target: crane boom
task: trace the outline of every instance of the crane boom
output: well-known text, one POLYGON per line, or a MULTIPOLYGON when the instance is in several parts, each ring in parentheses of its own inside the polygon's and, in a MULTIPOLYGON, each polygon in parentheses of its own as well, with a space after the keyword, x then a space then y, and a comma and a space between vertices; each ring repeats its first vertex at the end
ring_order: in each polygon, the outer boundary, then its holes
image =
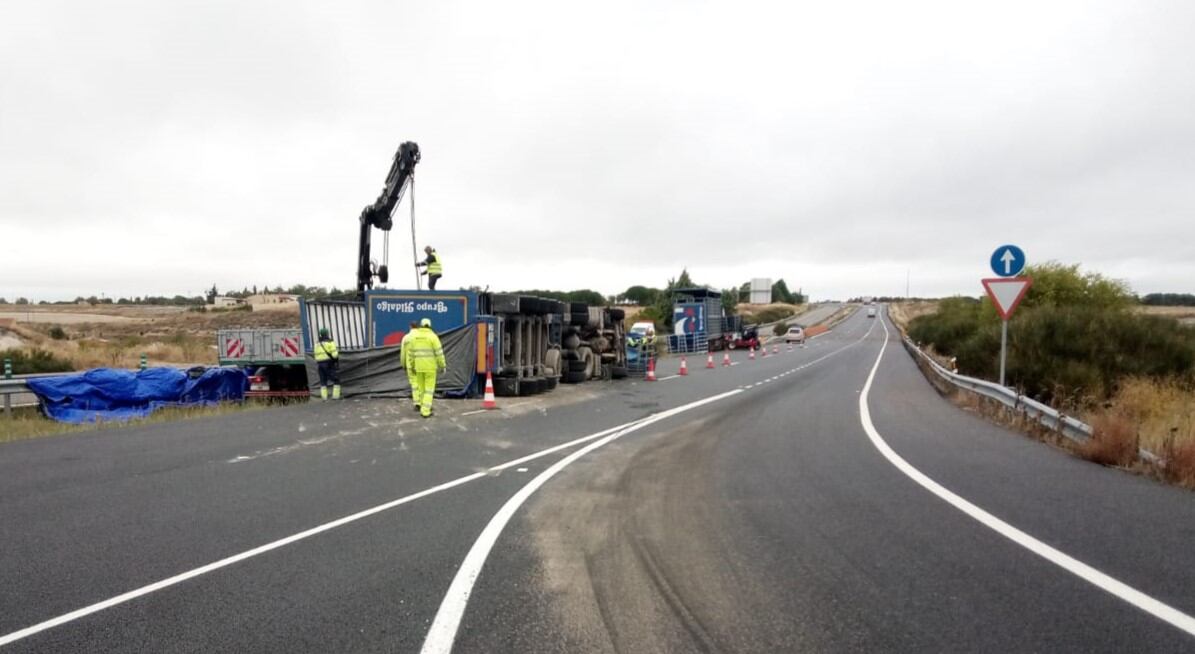
POLYGON ((402 142, 397 150, 383 190, 373 204, 366 206, 362 211, 360 217, 360 231, 357 276, 357 294, 362 297, 366 289, 371 288, 375 277, 384 284, 388 278, 388 268, 386 262, 375 268, 370 259, 372 227, 388 232, 393 226, 393 212, 400 202, 407 188, 412 181, 415 166, 420 160, 420 150, 415 142, 402 142))

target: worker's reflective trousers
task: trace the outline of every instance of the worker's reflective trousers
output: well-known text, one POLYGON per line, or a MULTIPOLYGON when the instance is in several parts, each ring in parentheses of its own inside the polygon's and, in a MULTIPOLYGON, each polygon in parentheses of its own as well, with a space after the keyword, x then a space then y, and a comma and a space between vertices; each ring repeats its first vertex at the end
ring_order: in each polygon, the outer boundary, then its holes
POLYGON ((427 372, 415 372, 412 384, 412 396, 420 407, 420 411, 423 416, 429 416, 432 412, 432 408, 436 383, 437 372, 434 370, 427 372))

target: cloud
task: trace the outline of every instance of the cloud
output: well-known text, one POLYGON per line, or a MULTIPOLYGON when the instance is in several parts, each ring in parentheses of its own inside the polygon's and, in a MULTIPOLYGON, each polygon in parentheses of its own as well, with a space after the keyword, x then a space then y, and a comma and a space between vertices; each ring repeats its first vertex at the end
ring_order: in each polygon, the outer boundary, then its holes
MULTIPOLYGON (((903 292, 906 271, 915 294, 978 293, 989 252, 1003 241, 1020 243, 1033 261, 1058 259, 1125 278, 1139 291, 1188 291, 1195 237, 1192 145, 1192 47, 1186 33, 1195 13, 1187 3, 1009 3, 979 7, 955 3, 606 3, 601 8, 546 2, 510 4, 447 2, 402 7, 393 3, 123 3, 79 7, 76 3, 34 3, 14 8, 0 35, 5 101, 0 109, 0 296, 195 292, 203 287, 298 283, 346 286, 353 284, 358 214, 378 193, 398 142, 415 139, 424 151, 416 189, 418 240, 436 244, 448 263, 445 284, 499 288, 588 287, 612 293, 636 283, 661 284, 687 266, 697 281, 727 287, 757 276, 782 277, 818 297, 903 292)), ((410 269, 409 227, 402 219, 391 236, 393 270, 410 269)))

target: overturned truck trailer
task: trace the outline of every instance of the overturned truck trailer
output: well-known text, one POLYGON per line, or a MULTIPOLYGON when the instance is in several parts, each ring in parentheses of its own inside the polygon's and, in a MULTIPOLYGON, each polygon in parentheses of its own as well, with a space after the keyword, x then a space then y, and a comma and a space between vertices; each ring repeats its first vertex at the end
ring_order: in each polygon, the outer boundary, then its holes
POLYGON ((449 397, 475 397, 482 392, 487 371, 494 375, 495 393, 502 396, 530 395, 551 390, 560 382, 578 383, 591 379, 619 378, 626 375, 625 336, 621 311, 530 296, 466 291, 411 291, 378 289, 367 291, 363 301, 301 301, 301 326, 310 387, 315 389, 316 369, 311 353, 319 329, 327 328, 340 346, 342 387, 346 396, 400 397, 409 395, 409 385, 401 363, 400 344, 411 322, 429 318, 444 346, 449 369, 438 380, 437 388, 449 397))
POLYGON ((574 384, 593 379, 621 378, 627 376, 625 337, 622 310, 515 294, 490 294, 490 307, 497 324, 498 335, 494 371, 495 394, 502 396, 529 395, 553 389, 560 382, 574 384))

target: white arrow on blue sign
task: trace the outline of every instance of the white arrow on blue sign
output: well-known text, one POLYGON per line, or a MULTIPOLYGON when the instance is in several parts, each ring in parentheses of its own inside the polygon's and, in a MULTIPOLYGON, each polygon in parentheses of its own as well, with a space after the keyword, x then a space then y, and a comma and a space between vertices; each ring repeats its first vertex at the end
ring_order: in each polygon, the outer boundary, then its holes
POLYGON ((1004 277, 1012 277, 1020 274, 1026 263, 1024 252, 1018 247, 1014 245, 1004 245, 997 248, 993 253, 990 260, 991 268, 995 274, 1004 277))

